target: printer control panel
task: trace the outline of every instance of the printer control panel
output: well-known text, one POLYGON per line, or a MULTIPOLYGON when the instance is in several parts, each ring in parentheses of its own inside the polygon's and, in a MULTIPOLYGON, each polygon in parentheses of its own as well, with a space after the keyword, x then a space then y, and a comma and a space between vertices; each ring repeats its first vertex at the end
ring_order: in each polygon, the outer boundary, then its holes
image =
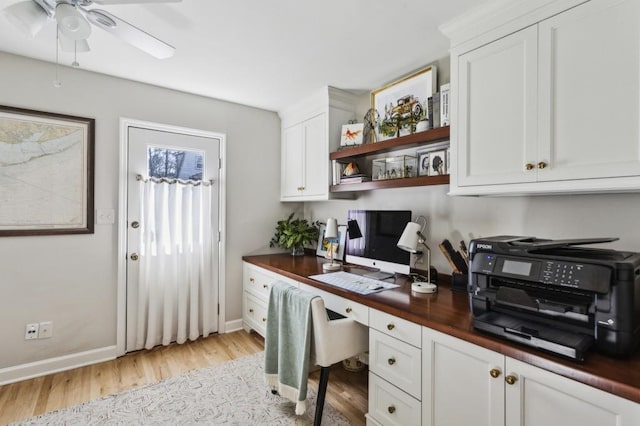
POLYGON ((493 254, 481 252, 477 254, 473 260, 472 272, 511 278, 518 278, 526 280, 540 282, 546 284, 564 287, 568 287, 600 292, 607 291, 611 278, 611 271, 605 266, 567 261, 521 258, 493 254))

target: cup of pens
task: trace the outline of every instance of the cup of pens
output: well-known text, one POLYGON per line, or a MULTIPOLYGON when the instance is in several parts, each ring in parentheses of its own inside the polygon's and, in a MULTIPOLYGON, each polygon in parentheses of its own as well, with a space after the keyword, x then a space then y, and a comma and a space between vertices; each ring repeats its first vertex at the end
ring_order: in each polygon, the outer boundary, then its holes
POLYGON ((467 247, 464 241, 460 241, 459 250, 456 250, 448 239, 444 239, 439 246, 443 254, 452 268, 451 281, 451 289, 454 291, 460 291, 467 292, 468 278, 468 260, 469 262, 467 247))

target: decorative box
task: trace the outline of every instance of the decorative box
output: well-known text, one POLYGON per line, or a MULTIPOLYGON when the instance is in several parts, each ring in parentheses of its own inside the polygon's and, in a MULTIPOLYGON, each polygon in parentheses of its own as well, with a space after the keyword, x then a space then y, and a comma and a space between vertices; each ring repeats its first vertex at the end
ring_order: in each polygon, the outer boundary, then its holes
POLYGON ((413 177, 417 176, 417 160, 415 156, 402 155, 400 156, 390 157, 373 160, 372 169, 372 177, 373 181, 413 177))

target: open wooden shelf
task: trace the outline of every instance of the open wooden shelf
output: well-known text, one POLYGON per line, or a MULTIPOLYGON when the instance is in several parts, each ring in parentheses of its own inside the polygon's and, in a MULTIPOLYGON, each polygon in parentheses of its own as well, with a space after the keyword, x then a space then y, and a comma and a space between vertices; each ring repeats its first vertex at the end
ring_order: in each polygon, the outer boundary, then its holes
POLYGON ((382 180, 357 183, 353 183, 333 185, 330 188, 330 192, 344 192, 365 191, 379 189, 394 188, 407 187, 449 184, 449 175, 441 175, 439 176, 422 176, 410 178, 405 178, 382 180))
POLYGON ((431 142, 437 142, 443 140, 449 139, 450 131, 450 127, 446 126, 404 136, 375 143, 365 144, 344 149, 330 153, 330 160, 334 160, 355 157, 359 157, 414 147, 427 145, 431 142))
MULTIPOLYGON (((449 126, 446 126, 379 142, 351 147, 330 153, 330 160, 346 159, 353 158, 360 158, 372 155, 416 147, 425 147, 432 143, 438 142, 449 139, 450 131, 449 126)), ((339 192, 345 192, 366 191, 379 189, 422 186, 437 185, 449 185, 449 175, 441 175, 439 176, 422 176, 410 178, 404 178, 353 183, 340 184, 330 186, 330 192, 334 193, 339 192)))

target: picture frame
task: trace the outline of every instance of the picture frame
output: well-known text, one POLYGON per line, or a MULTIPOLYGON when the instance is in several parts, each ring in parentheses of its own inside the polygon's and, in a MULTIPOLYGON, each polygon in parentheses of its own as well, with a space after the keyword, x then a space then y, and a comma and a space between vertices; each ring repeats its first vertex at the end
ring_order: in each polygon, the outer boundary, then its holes
POLYGON ((94 171, 95 119, 5 106, 0 106, 0 201, 0 236, 60 235, 65 234, 90 234, 94 232, 94 171))
POLYGON ((428 175, 431 176, 445 175, 448 174, 448 170, 446 158, 446 150, 439 150, 437 151, 431 151, 429 154, 429 168, 428 175))
POLYGON ((429 156, 430 150, 416 150, 418 176, 429 176, 429 156))
MULTIPOLYGON (((320 226, 318 239, 316 253, 317 256, 330 257, 329 246, 330 242, 324 237, 326 230, 326 224, 321 224, 320 226)), ((346 243, 347 225, 338 225, 338 248, 333 259, 342 261, 344 258, 345 243, 346 243)))
POLYGON ((361 145, 363 143, 363 139, 364 123, 353 123, 349 124, 346 124, 342 126, 340 145, 342 147, 357 145, 361 145))
POLYGON ((437 68, 433 65, 429 65, 381 88, 371 92, 371 107, 377 120, 375 124, 376 140, 381 141, 402 135, 415 133, 415 127, 417 122, 426 117, 427 111, 427 101, 433 94, 437 86, 437 68))

